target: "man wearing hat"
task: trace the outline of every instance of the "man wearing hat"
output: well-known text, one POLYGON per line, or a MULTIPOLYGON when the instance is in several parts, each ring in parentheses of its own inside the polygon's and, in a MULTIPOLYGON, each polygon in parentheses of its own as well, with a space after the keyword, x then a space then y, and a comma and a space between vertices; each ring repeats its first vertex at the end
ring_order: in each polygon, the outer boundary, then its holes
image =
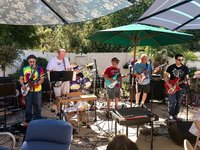
POLYGON ((45 74, 43 68, 40 68, 42 67, 36 65, 36 56, 34 55, 29 55, 27 58, 28 63, 29 65, 22 68, 20 72, 20 77, 19 81, 22 87, 21 88, 22 93, 25 97, 25 121, 24 126, 28 125, 29 122, 33 119, 40 119, 42 118, 41 113, 41 107, 42 91, 42 87, 41 85, 44 81, 44 76, 45 74))
MULTIPOLYGON (((69 59, 65 57, 66 55, 66 50, 64 49, 59 49, 58 52, 57 56, 54 57, 48 62, 47 67, 47 71, 67 71, 71 70, 69 59)), ((56 98, 57 106, 57 116, 60 116, 60 105, 58 101, 58 97, 62 97, 60 96, 65 95, 70 92, 70 86, 69 81, 64 81, 66 82, 59 82, 59 84, 53 87, 54 93, 56 98)))
POLYGON ((107 107, 109 112, 110 110, 110 103, 112 99, 115 99, 115 109, 118 109, 118 102, 120 95, 120 87, 121 75, 119 67, 118 69, 118 64, 120 60, 116 57, 115 57, 111 59, 111 66, 108 66, 105 70, 103 76, 104 76, 107 89, 108 96, 107 107))

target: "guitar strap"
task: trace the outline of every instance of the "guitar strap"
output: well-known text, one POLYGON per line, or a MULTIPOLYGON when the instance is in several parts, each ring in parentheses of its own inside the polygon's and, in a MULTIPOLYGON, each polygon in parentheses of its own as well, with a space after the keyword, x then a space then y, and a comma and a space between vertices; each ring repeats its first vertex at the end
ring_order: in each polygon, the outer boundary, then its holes
MULTIPOLYGON (((33 81, 33 77, 38 67, 36 65, 36 68, 33 68, 34 70, 31 75, 29 79, 28 83, 32 81, 33 81)), ((32 91, 35 91, 34 84, 33 86, 31 83, 30 88, 34 90, 32 91)), ((39 75, 38 79, 40 77, 40 73, 39 75)))
POLYGON ((66 72, 66 68, 65 59, 63 59, 64 69, 66 72))
MULTIPOLYGON (((27 83, 29 83, 31 81, 33 81, 33 77, 37 69, 37 65, 36 68, 32 68, 35 70, 31 73, 31 77, 30 75, 28 82, 27 83)), ((32 70, 32 69, 31 68, 31 70, 32 70)))

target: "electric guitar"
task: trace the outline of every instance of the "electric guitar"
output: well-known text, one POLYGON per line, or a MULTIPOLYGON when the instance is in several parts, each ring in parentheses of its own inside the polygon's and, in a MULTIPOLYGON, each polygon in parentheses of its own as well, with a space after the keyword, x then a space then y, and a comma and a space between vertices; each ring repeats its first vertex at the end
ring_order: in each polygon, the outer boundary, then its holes
POLYGON ((21 86, 21 94, 24 96, 26 96, 30 90, 32 85, 35 83, 37 83, 40 79, 40 78, 45 76, 45 74, 41 76, 40 76, 33 81, 31 81, 27 82, 24 86, 26 87, 26 90, 23 90, 21 86))
MULTIPOLYGON (((117 80, 118 78, 119 73, 117 73, 111 78, 115 81, 112 82, 111 80, 107 79, 105 79, 105 83, 108 88, 114 88, 119 81, 117 80)), ((121 77, 122 78, 126 77, 130 74, 129 73, 121 77)))
MULTIPOLYGON (((147 75, 148 73, 149 75, 149 71, 146 69, 144 69, 142 73, 136 77, 136 79, 137 83, 142 84, 144 80, 148 78, 147 75)), ((160 65, 157 67, 155 68, 160 68, 168 64, 169 63, 165 63, 161 65, 160 65)))
POLYGON ((182 89, 179 87, 180 84, 185 83, 185 80, 179 82, 180 78, 176 78, 172 80, 169 80, 169 83, 173 86, 169 87, 171 86, 166 82, 165 81, 166 93, 171 95, 175 93, 180 90, 182 89))

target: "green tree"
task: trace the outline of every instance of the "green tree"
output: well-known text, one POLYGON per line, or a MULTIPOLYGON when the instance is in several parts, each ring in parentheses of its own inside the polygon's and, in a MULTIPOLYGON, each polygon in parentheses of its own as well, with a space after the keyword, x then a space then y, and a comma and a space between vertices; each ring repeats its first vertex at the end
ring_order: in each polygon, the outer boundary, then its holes
POLYGON ((0 25, 0 63, 2 67, 1 69, 3 70, 3 76, 5 76, 5 71, 7 66, 12 66, 14 65, 16 61, 20 60, 20 54, 22 54, 22 49, 34 48, 38 43, 38 39, 36 34, 35 33, 35 27, 31 26, 23 26, 5 25, 0 25))
POLYGON ((12 46, 6 45, 0 45, 0 59, 1 69, 3 70, 3 74, 4 78, 5 76, 6 67, 11 66, 13 66, 16 62, 20 60, 20 54, 23 52, 19 49, 17 49, 12 46))

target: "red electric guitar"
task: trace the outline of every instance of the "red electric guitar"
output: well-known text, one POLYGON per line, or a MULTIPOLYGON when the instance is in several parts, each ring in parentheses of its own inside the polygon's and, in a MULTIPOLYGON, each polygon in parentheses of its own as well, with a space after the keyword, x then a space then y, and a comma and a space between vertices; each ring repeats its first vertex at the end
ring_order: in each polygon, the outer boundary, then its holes
POLYGON ((179 82, 180 78, 176 78, 172 80, 169 80, 169 83, 172 85, 171 88, 169 84, 165 82, 166 92, 166 93, 171 95, 180 90, 182 89, 179 87, 180 84, 185 83, 185 80, 179 82))

